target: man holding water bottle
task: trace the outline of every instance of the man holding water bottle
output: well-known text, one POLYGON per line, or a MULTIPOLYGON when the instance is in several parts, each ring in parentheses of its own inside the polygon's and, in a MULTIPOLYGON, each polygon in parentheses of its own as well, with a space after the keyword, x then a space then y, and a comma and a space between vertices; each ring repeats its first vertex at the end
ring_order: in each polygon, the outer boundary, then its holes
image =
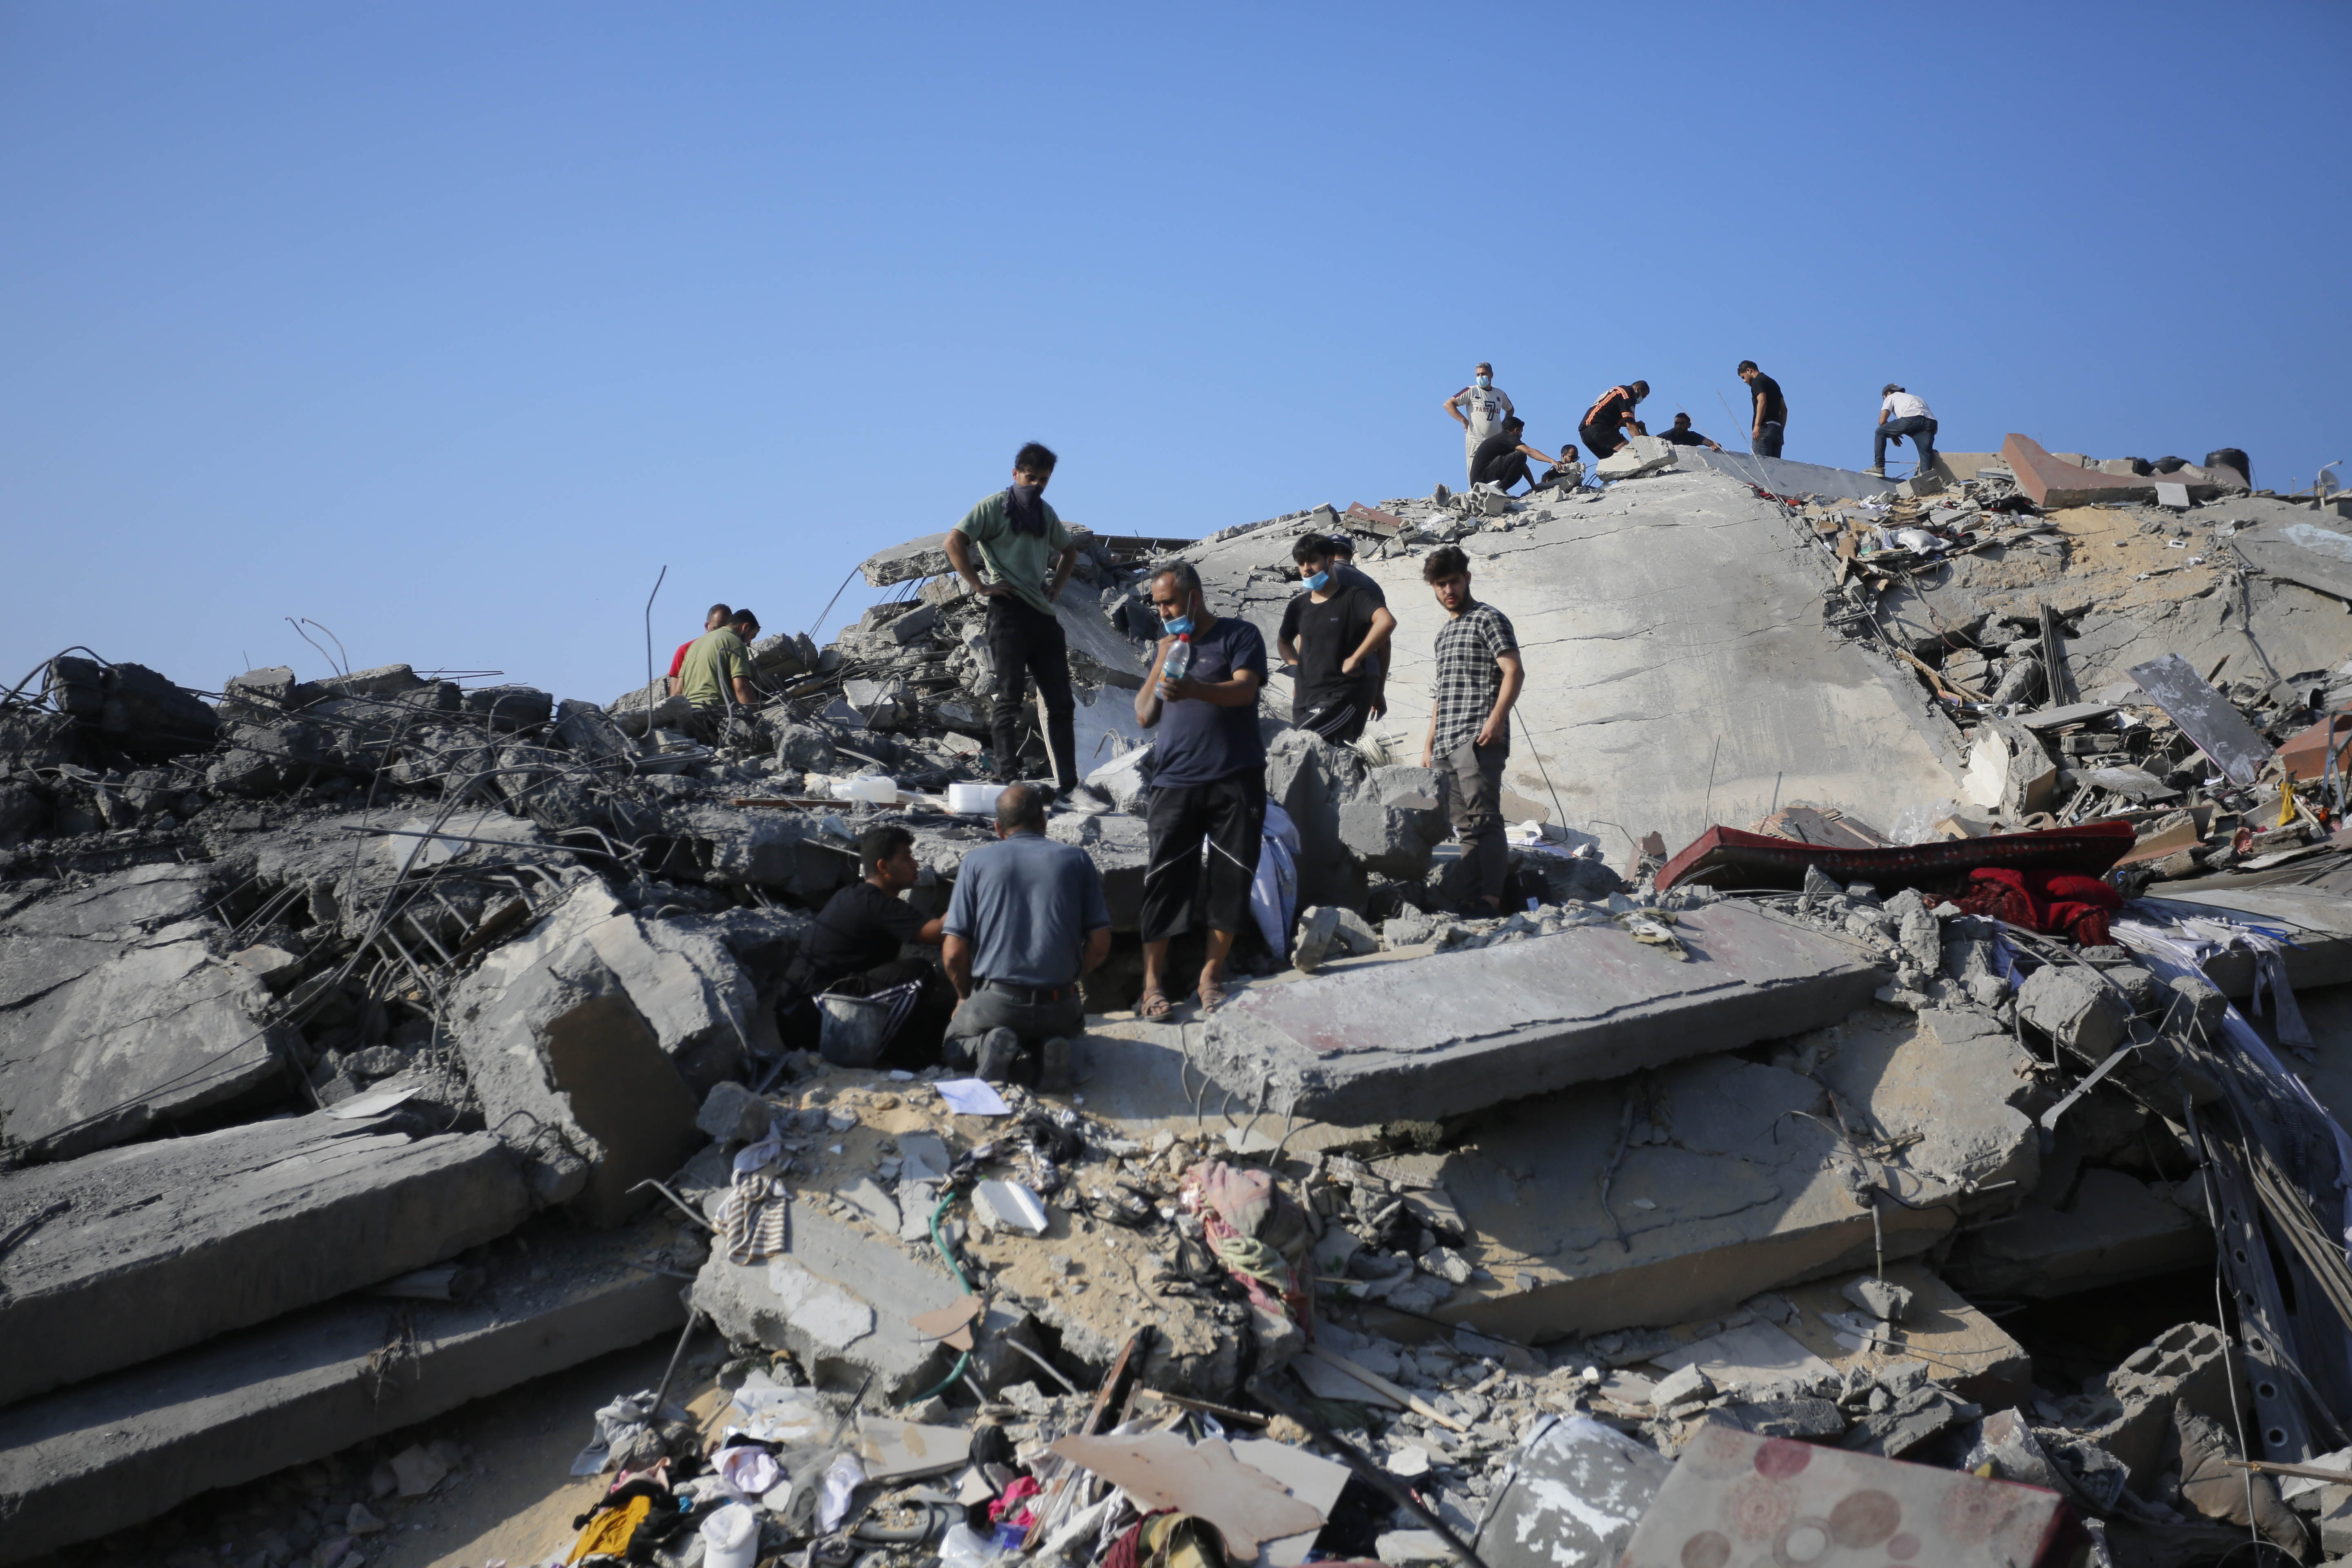
POLYGON ((1165 973, 1171 938, 1192 928, 1197 901, 1206 901, 1207 957, 1196 984, 1204 1011, 1223 1001, 1227 961, 1235 935, 1251 917, 1249 904, 1265 815, 1265 750, 1258 725, 1258 698, 1268 671, 1263 635, 1249 621, 1209 613, 1195 568, 1181 561, 1160 568, 1149 584, 1163 631, 1152 669, 1134 705, 1139 724, 1156 731, 1153 782, 1147 818, 1150 850, 1139 916, 1145 959, 1144 990, 1136 1012, 1145 1019, 1163 1019, 1172 1008, 1165 973), (1203 900, 1202 855, 1204 837, 1209 847, 1203 900))

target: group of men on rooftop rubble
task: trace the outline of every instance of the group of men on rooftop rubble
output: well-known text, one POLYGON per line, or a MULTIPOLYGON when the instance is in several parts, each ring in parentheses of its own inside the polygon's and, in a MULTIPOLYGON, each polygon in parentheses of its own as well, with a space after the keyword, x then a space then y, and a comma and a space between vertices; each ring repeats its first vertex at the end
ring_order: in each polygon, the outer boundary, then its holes
POLYGON ((757 707, 761 700, 752 688, 749 644, 759 637, 760 622, 749 608, 731 609, 724 603, 712 605, 707 614, 703 635, 681 644, 675 652, 666 683, 669 696, 683 696, 690 707, 685 731, 700 742, 717 743, 732 707, 757 707))
MULTIPOLYGON (((1110 919, 1099 872, 1083 850, 1045 837, 1047 807, 1077 787, 1068 654, 1055 604, 1076 564, 1076 541, 1042 496, 1057 459, 1035 442, 1016 453, 1011 486, 976 504, 945 538, 955 572, 987 605, 986 636, 997 681, 992 715, 998 839, 962 859, 946 915, 926 922, 898 896, 919 878, 907 829, 878 826, 859 842, 863 880, 835 894, 803 939, 782 1013, 786 1030, 812 1045, 821 1031, 814 999, 824 992, 890 999, 903 1021, 892 1033, 891 1065, 919 1065, 941 1036, 945 1058, 992 1080, 1014 1078, 1064 1089, 1076 1070, 1069 1042, 1085 1029, 1078 983, 1109 953, 1110 919), (1043 698, 1051 779, 1016 778, 1031 681, 1043 698), (899 956, 905 944, 940 945, 940 965, 899 956)), ((1233 944, 1247 922, 1268 807, 1258 703, 1270 669, 1263 636, 1250 621, 1213 612, 1193 566, 1176 560, 1153 572, 1148 588, 1162 630, 1133 710, 1138 725, 1155 734, 1140 921, 1145 973, 1138 1016, 1160 1020, 1189 992, 1209 1009, 1224 1001, 1233 944), (1171 946, 1197 924, 1205 926, 1205 962, 1190 988, 1171 979, 1171 946)), ((1421 764, 1436 770, 1483 908, 1499 909, 1507 868, 1499 797, 1512 710, 1525 680, 1513 626, 1500 611, 1474 598, 1465 554, 1449 544, 1426 558, 1423 575, 1449 618, 1434 640, 1435 675, 1421 764)), ((1351 743, 1386 707, 1389 642, 1397 623, 1378 584, 1353 565, 1351 540, 1309 533, 1292 551, 1302 581, 1277 633, 1281 656, 1296 673, 1292 721, 1335 743, 1351 743)), ((693 698, 750 673, 724 606, 713 606, 709 631, 680 650, 671 689, 693 698)))
MULTIPOLYGON (((1492 364, 1482 361, 1475 368, 1474 382, 1444 401, 1444 411, 1464 426, 1466 474, 1470 485, 1492 484, 1507 491, 1523 482, 1536 489, 1555 484, 1570 488, 1582 484, 1583 469, 1576 444, 1565 445, 1557 458, 1524 442, 1524 426, 1507 395, 1494 385, 1492 364), (1530 461, 1554 464, 1538 477, 1531 477, 1530 461)), ((1624 446, 1629 435, 1649 434, 1634 410, 1651 393, 1648 382, 1637 379, 1606 389, 1580 419, 1578 436, 1597 462, 1624 446)), ((1871 474, 1884 476, 1887 443, 1913 439, 1921 472, 1932 466, 1937 422, 1924 402, 1891 382, 1883 388, 1871 474)), ((1750 449, 1755 456, 1781 457, 1789 410, 1780 384, 1752 360, 1742 360, 1736 370, 1751 393, 1750 449)), ((1720 452, 1721 445, 1693 428, 1688 413, 1676 413, 1671 426, 1658 437, 1674 445, 1703 445, 1720 452)))

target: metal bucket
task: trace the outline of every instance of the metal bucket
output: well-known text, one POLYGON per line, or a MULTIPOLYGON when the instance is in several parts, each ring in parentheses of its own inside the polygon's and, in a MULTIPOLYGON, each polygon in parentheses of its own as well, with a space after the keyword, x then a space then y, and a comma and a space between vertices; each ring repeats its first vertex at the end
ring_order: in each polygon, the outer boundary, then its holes
POLYGON ((820 1014, 820 1055, 830 1064, 852 1068, 871 1068, 879 1058, 887 1041, 892 1005, 888 997, 874 998, 826 994, 814 998, 820 1014))

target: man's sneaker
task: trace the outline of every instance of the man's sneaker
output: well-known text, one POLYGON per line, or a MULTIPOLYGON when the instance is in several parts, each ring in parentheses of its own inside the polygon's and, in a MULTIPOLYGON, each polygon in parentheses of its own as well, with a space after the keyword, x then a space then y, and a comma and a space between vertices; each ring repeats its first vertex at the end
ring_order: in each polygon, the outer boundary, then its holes
POLYGON ((1018 1035, 1008 1027, 1000 1026, 990 1030, 982 1037, 974 1057, 974 1075, 987 1081, 1002 1083, 1010 1080, 1022 1053, 1018 1035))
POLYGON ((1066 1093, 1074 1085, 1072 1071, 1074 1054, 1071 1043, 1064 1037, 1055 1037, 1043 1041, 1037 1089, 1043 1093, 1066 1093))
POLYGON ((1885 472, 1883 466, 1874 466, 1863 471, 1873 477, 1885 478, 1885 472))

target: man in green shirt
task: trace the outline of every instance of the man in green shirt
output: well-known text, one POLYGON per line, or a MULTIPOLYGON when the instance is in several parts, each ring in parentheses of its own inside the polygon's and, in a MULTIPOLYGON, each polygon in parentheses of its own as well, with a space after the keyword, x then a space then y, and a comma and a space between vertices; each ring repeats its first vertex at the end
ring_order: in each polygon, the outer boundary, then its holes
POLYGON ((1045 710, 1045 735, 1057 791, 1067 793, 1078 781, 1066 640, 1055 605, 1075 567, 1077 554, 1071 532, 1041 497, 1058 459, 1051 450, 1032 441, 1016 453, 1011 487, 976 504, 946 537, 946 552, 957 573, 971 589, 988 599, 986 636, 996 683, 992 719, 995 776, 998 783, 1016 783, 1029 681, 1034 677, 1045 710), (973 561, 975 545, 991 575, 983 582, 973 561))
POLYGON ((751 668, 746 640, 758 635, 758 623, 748 609, 736 611, 730 624, 705 633, 688 647, 679 668, 679 692, 691 707, 687 732, 708 744, 718 744, 723 739, 730 707, 755 709, 760 701, 751 683, 751 668))

